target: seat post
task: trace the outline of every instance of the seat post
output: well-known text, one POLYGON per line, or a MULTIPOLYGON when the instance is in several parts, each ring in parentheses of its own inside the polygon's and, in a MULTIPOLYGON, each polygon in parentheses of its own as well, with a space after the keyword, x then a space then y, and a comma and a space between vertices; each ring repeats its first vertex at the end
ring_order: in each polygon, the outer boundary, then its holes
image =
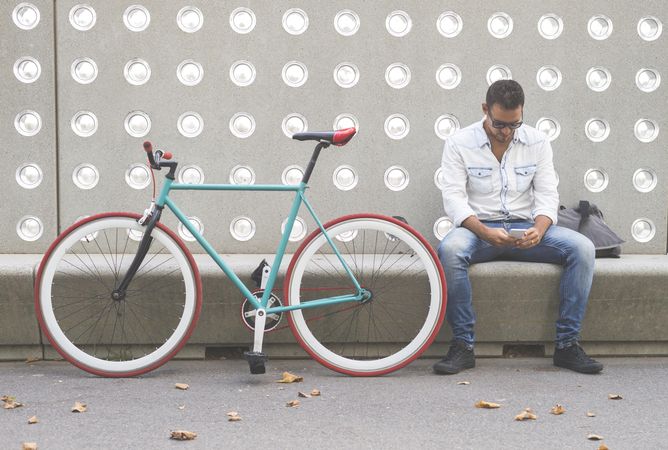
POLYGON ((320 141, 315 147, 312 155, 304 175, 302 181, 306 184, 308 184, 309 180, 314 168, 320 153, 321 149, 326 148, 331 144, 327 142, 320 141))

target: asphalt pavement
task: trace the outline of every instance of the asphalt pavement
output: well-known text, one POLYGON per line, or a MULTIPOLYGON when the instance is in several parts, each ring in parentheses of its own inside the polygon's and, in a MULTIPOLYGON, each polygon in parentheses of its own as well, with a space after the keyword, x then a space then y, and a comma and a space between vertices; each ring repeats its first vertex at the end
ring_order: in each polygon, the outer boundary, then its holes
POLYGON ((477 359, 477 368, 452 376, 436 376, 430 371, 434 360, 420 360, 391 375, 375 378, 354 378, 337 374, 309 360, 269 360, 266 375, 250 375, 244 360, 174 361, 145 376, 126 379, 103 379, 88 374, 64 362, 0 362, 0 396, 12 396, 24 406, 0 410, 0 449, 21 449, 24 442, 36 442, 39 449, 129 449, 346 448, 409 449, 415 448, 480 449, 598 449, 602 443, 612 450, 668 448, 666 408, 668 404, 668 358, 648 358, 605 358, 603 374, 584 375, 553 367, 549 358, 477 359), (191 442, 170 440, 171 431, 188 430, 198 434, 191 442), (284 370, 303 377, 302 383, 278 384, 284 370), (529 407, 537 416, 536 420, 517 421, 513 418, 529 407), (481 409, 474 406, 480 400, 501 404, 498 409, 481 409), (76 401, 86 404, 86 412, 70 412, 76 401), (549 410, 559 403, 566 411, 560 415, 552 415, 549 410), (298 397, 299 391, 309 394, 315 388, 322 395, 308 398, 298 397), (237 412, 241 421, 229 422, 227 412, 237 412), (190 385, 186 391, 175 388, 176 382, 190 385), (601 442, 587 439, 591 433, 602 437, 601 442), (301 400, 298 407, 285 406, 291 400, 301 400), (612 401, 609 394, 617 394, 623 398, 612 401), (33 415, 39 422, 29 425, 28 421, 33 415))

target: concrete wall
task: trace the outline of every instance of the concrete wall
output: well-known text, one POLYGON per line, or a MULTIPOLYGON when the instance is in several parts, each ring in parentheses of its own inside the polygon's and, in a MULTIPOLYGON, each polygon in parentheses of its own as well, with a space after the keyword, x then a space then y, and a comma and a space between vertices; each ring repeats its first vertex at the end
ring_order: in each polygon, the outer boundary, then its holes
POLYGON ((0 149, 2 156, 0 175, 0 191, 2 195, 0 202, 0 253, 32 253, 43 252, 58 231, 58 180, 56 104, 56 81, 54 67, 55 61, 54 6, 52 1, 41 0, 32 3, 39 12, 39 20, 34 28, 26 30, 18 27, 13 20, 13 12, 20 2, 6 1, 0 4, 0 149), (29 83, 21 82, 15 75, 15 68, 26 56, 37 62, 30 72, 38 76, 29 83), (43 180, 37 185, 27 189, 17 182, 18 172, 27 165, 31 167, 24 174, 30 178, 39 171, 43 180), (17 233, 17 225, 29 217, 30 228, 38 238, 32 241, 22 240, 17 233), (27 113, 31 115, 25 123, 30 135, 20 134, 16 127, 17 119, 27 113), (33 70, 38 63, 39 72, 33 70))
MULTIPOLYGON (((3 193, 0 253, 42 253, 58 232, 79 217, 104 210, 144 210, 150 199, 150 187, 138 190, 126 184, 126 173, 132 165, 144 163, 140 145, 146 138, 175 153, 180 165, 198 165, 206 182, 227 182, 233 167, 242 164, 254 169, 256 183, 280 183, 283 170, 292 164, 306 166, 311 146, 291 141, 282 131, 281 122, 293 112, 306 117, 309 130, 330 129, 339 114, 353 114, 359 123, 360 134, 347 147, 325 151, 317 168, 309 194, 323 220, 357 210, 403 215, 435 244, 434 224, 444 215, 434 176, 440 162, 442 139, 434 133, 437 118, 450 113, 464 126, 480 118, 489 67, 505 64, 527 92, 525 122, 533 126, 543 116, 558 121, 562 132, 553 142, 563 204, 570 205, 587 198, 601 207, 612 227, 626 240, 625 253, 666 254, 667 222, 666 98, 666 31, 655 40, 643 40, 637 31, 640 19, 649 15, 668 22, 668 4, 658 0, 630 2, 551 0, 531 4, 518 0, 475 2, 369 1, 181 1, 141 0, 151 19, 146 30, 130 31, 122 20, 130 2, 92 0, 87 3, 95 12, 95 25, 85 32, 74 28, 70 18, 76 0, 31 1, 41 16, 35 29, 21 30, 11 17, 20 1, 4 1, 0 7, 0 99, 0 145, 5 156, 0 184, 3 193), (34 57, 41 65, 41 76, 31 84, 22 83, 12 74, 15 61, 25 55, 34 57), (40 132, 30 137, 20 135, 14 127, 15 116, 25 110, 38 111, 43 122, 40 132), (127 61, 141 57, 151 67, 150 79, 143 85, 131 85, 123 75, 127 61), (25 162, 37 163, 44 177, 36 189, 24 189, 15 180, 16 170, 25 162), (190 34, 177 27, 177 15, 183 6, 196 6, 204 18, 200 29, 190 34), (308 28, 301 34, 291 35, 282 27, 283 14, 291 8, 300 8, 308 15, 308 28), (301 61, 308 69, 308 80, 300 87, 289 87, 280 75, 288 61, 301 61), (357 13, 360 29, 350 37, 339 34, 334 27, 335 15, 346 7, 357 13), (231 81, 230 67, 238 60, 250 61, 256 70, 255 82, 242 88, 231 81), (74 81, 71 64, 79 58, 89 58, 97 64, 97 78, 87 85, 74 81), (200 83, 187 87, 177 78, 177 66, 189 58, 202 65, 203 77, 200 83), (256 130, 247 138, 234 137, 229 128, 230 119, 239 111, 253 115, 256 130), (201 134, 185 138, 177 129, 178 118, 185 112, 198 112, 204 124, 201 134), (338 166, 351 165, 360 177, 355 188, 344 192, 333 185, 333 173, 338 166), (437 29, 438 18, 446 11, 455 11, 464 23, 459 35, 445 38, 437 29), (123 122, 134 111, 144 112, 152 124, 146 136, 134 137, 127 133, 123 122), (240 6, 252 10, 256 26, 248 33, 235 33, 230 24, 231 14, 240 6), (334 68, 345 61, 359 68, 359 82, 345 89, 334 82, 334 68), (389 14, 402 9, 411 19, 411 30, 403 37, 391 36, 386 25, 389 14), (605 67, 613 78, 608 89, 598 93, 587 87, 586 76, 591 67, 605 67), (386 69, 395 62, 408 66, 411 81, 400 90, 389 86, 385 79, 386 69), (43 232, 35 242, 24 241, 15 230, 24 216, 39 217, 43 232), (636 73, 643 68, 655 69, 665 80, 654 92, 644 92, 636 86, 636 73), (537 71, 546 65, 556 65, 563 77, 557 89, 546 91, 537 84, 537 71), (403 139, 390 139, 383 128, 387 117, 403 113, 411 126, 403 139), (613 22, 612 34, 604 40, 593 39, 587 31, 590 18, 601 13, 613 22), (554 40, 539 35, 539 19, 550 12, 562 18, 563 32, 554 40), (410 176, 407 188, 394 192, 383 183, 387 168, 401 165, 410 176), (493 37, 487 23, 495 12, 505 12, 513 21, 512 33, 503 38, 493 37), (98 121, 96 131, 86 138, 74 134, 72 120, 80 112, 92 113, 98 121), (461 72, 461 82, 451 90, 437 84, 437 71, 443 64, 455 64, 461 72), (611 133, 602 142, 593 142, 585 135, 585 124, 594 117, 607 120, 611 133), (92 189, 82 189, 73 182, 73 173, 82 164, 93 166, 100 178, 92 189), (661 130, 652 142, 641 142, 633 133, 638 119, 652 119, 661 130), (640 192, 632 183, 637 169, 650 169, 658 181, 650 192, 640 192), (593 193, 585 186, 585 174, 594 168, 608 175, 607 188, 593 193), (655 234, 644 243, 641 226, 636 240, 631 227, 639 218, 652 222, 655 234)), ((233 253, 273 253, 290 200, 285 194, 236 195, 175 193, 175 198, 190 216, 200 218, 206 236, 219 251, 233 253), (237 216, 251 217, 256 226, 255 237, 245 243, 232 238, 228 226, 237 216)), ((315 226, 303 213, 309 232, 315 226)))

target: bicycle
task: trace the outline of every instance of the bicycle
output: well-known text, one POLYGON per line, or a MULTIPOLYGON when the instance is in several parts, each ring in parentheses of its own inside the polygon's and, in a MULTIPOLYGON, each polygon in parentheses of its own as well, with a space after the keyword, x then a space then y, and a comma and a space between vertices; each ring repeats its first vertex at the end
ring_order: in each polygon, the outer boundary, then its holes
POLYGON ((106 377, 138 376, 165 364, 184 346, 195 327, 202 305, 202 282, 193 256, 179 237, 159 221, 166 205, 245 297, 242 318, 254 332, 253 349, 244 353, 252 373, 264 373, 267 356, 261 351, 264 333, 275 328, 285 314, 297 342, 317 361, 335 371, 356 376, 375 376, 395 371, 417 358, 434 341, 443 320, 446 303, 446 286, 442 268, 433 249, 421 235, 405 223, 391 217, 372 214, 347 215, 322 224, 304 194, 322 148, 346 145, 357 132, 354 128, 336 131, 296 133, 293 139, 318 141, 299 185, 175 184, 176 163, 170 153, 154 149, 148 140, 144 145, 153 179, 153 196, 150 207, 142 215, 124 212, 102 213, 80 220, 61 233, 46 251, 38 270, 35 285, 35 303, 40 326, 54 348, 67 360, 87 372, 106 377), (272 265, 266 267, 262 289, 253 293, 230 268, 168 195, 173 190, 296 192, 272 265), (284 302, 272 291, 295 220, 303 203, 317 226, 294 253, 284 280, 284 302), (156 200, 154 172, 169 168, 156 200))

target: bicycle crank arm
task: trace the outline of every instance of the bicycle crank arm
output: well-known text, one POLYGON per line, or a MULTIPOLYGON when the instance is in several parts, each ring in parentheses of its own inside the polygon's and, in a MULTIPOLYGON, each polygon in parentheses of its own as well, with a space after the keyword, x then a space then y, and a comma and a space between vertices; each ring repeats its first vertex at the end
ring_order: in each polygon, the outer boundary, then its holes
POLYGON ((255 317, 254 340, 253 351, 243 353, 248 362, 251 374, 264 374, 266 371, 265 366, 265 362, 267 358, 266 354, 262 352, 262 346, 265 329, 265 325, 267 313, 264 309, 261 308, 256 311, 255 317))

